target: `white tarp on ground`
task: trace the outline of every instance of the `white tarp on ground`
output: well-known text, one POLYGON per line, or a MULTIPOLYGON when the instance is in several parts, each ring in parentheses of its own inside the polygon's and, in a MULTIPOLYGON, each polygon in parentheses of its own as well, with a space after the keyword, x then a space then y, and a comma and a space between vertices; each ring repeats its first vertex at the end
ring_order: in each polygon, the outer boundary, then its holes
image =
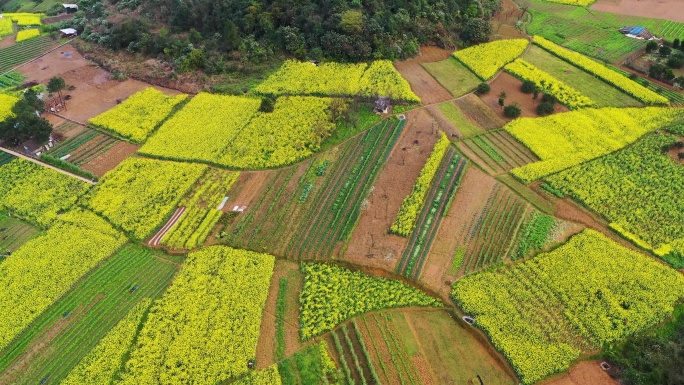
POLYGON ((61 32, 64 34, 70 35, 74 35, 77 34, 77 30, 72 28, 68 28, 64 29, 60 29, 60 33, 61 32))

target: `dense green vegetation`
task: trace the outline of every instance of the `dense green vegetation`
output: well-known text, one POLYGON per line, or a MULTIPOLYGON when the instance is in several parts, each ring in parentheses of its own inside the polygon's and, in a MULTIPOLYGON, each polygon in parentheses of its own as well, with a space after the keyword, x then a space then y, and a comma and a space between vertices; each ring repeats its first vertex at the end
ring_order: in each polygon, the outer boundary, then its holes
POLYGON ((464 40, 477 38, 481 28, 479 23, 466 23, 475 18, 489 18, 500 6, 500 0, 487 0, 475 2, 467 0, 427 1, 418 3, 407 0, 387 2, 362 2, 358 0, 338 0, 331 2, 316 0, 293 3, 285 1, 248 1, 218 2, 211 0, 181 1, 174 0, 122 1, 115 6, 102 0, 84 0, 79 3, 80 10, 70 24, 83 31, 81 37, 116 50, 125 49, 166 59, 182 71, 201 69, 209 73, 231 72, 235 65, 226 67, 226 63, 238 59, 250 62, 264 62, 281 52, 301 58, 329 58, 347 61, 356 61, 377 58, 398 59, 416 54, 420 44, 433 43, 443 46, 454 46, 457 32, 463 32, 464 40))

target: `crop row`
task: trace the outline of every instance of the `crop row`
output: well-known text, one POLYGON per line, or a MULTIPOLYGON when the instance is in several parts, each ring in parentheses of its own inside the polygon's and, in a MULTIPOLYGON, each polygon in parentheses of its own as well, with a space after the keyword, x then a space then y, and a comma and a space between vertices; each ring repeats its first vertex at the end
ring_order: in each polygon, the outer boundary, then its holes
POLYGON ((45 36, 18 43, 6 48, 0 49, 0 73, 4 72, 18 65, 42 55, 52 46, 53 42, 50 36, 45 36))
POLYGON ((415 280, 419 277, 433 241, 438 231, 442 217, 446 215, 446 210, 460 185, 460 181, 465 172, 468 162, 450 146, 449 151, 444 158, 431 188, 428 193, 426 204, 422 207, 416 228, 412 234, 397 267, 397 272, 415 280))
POLYGON ((418 216, 424 204, 427 195, 443 160, 450 146, 450 142, 445 133, 441 133, 439 138, 414 183, 412 190, 404 199, 395 220, 390 228, 390 232, 406 237, 409 236, 415 227, 418 216))
POLYGON ((349 149, 349 153, 345 155, 330 174, 325 187, 319 191, 312 203, 316 210, 310 210, 302 221, 297 233, 292 237, 288 246, 288 256, 302 258, 320 255, 329 257, 339 241, 346 241, 351 234, 361 212, 361 203, 367 196, 372 184, 392 149, 405 123, 394 120, 387 120, 371 129, 358 139, 360 143, 349 149))
POLYGON ((525 384, 533 383, 553 373, 564 370, 581 354, 639 332, 670 315, 684 288, 684 277, 673 270, 636 252, 618 245, 596 231, 586 229, 559 248, 521 263, 503 266, 464 277, 454 284, 452 296, 464 312, 474 317, 476 325, 488 334, 495 347, 506 355, 525 384))
MULTIPOLYGON (((391 317, 386 314, 377 315, 373 313, 372 317, 375 321, 375 325, 379 330, 383 340, 390 354, 390 359, 393 365, 397 370, 399 378, 399 383, 403 385, 416 385, 421 382, 413 362, 408 355, 406 347, 398 337, 393 323, 391 317)), ((365 327, 369 328, 367 322, 365 327)))

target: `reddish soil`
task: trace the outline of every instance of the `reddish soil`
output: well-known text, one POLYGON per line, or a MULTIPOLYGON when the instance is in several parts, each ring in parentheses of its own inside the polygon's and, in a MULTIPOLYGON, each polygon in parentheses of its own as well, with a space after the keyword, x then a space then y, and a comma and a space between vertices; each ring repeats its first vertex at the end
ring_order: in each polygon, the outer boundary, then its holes
MULTIPOLYGON (((67 102, 67 109, 60 111, 60 114, 82 123, 99 114, 116 106, 117 99, 124 99, 136 92, 152 86, 146 83, 134 80, 119 81, 111 80, 108 72, 87 60, 73 48, 70 43, 22 67, 18 70, 27 77, 27 81, 35 81, 45 84, 51 77, 58 76, 65 78, 67 86, 74 86, 75 90, 63 92, 72 98, 67 102)), ((159 87, 154 87, 167 94, 174 95, 180 92, 159 87)))
MULTIPOLYGON (((295 272, 299 269, 297 264, 283 260, 277 260, 271 281, 262 319, 259 336, 256 359, 257 369, 265 368, 278 361, 275 355, 276 349, 276 305, 279 287, 280 279, 288 277, 294 269, 295 272)), ((288 279, 288 291, 290 291, 291 285, 288 279)), ((295 325, 298 320, 294 320, 295 325)), ((287 321, 292 323, 292 320, 287 321)))
POLYGON ((451 99, 452 95, 437 82, 419 63, 432 62, 443 60, 449 57, 450 51, 441 49, 436 47, 427 46, 421 48, 421 52, 418 57, 408 60, 399 62, 395 62, 395 66, 400 73, 409 83, 412 89, 421 99, 423 104, 431 104, 451 99))
POLYGON ((491 130, 500 128, 504 126, 505 121, 498 115, 499 111, 494 111, 487 106, 476 94, 469 94, 455 100, 454 99, 454 104, 464 113, 466 117, 476 125, 485 130, 491 130))
POLYGON ((680 164, 684 164, 684 149, 676 148, 677 147, 672 147, 666 152, 672 159, 680 164))
POLYGON ((458 274, 448 274, 456 248, 467 246, 463 239, 471 218, 477 215, 485 205, 490 191, 497 181, 476 167, 471 165, 464 175, 451 207, 441 223, 419 278, 419 283, 438 293, 445 299, 449 298, 451 287, 451 282, 457 278, 458 274))
MULTIPOLYGON (((508 73, 502 72, 490 83, 491 91, 487 94, 480 97, 499 117, 507 121, 511 121, 513 119, 506 118, 503 114, 503 108, 498 104, 499 96, 503 90, 506 94, 505 101, 505 105, 509 105, 517 103, 521 110, 521 117, 539 117, 536 113, 536 106, 541 103, 541 93, 535 101, 532 94, 526 94, 521 91, 522 82, 508 73)), ((555 108, 555 113, 570 111, 566 107, 560 104, 556 103, 555 108)))
POLYGON ((140 147, 140 146, 121 141, 108 150, 100 153, 86 163, 82 164, 80 167, 100 177, 104 176, 105 173, 115 168, 120 163, 127 158, 133 155, 140 147))
POLYGON ((681 22, 684 22, 684 15, 681 0, 599 0, 590 7, 594 10, 619 14, 644 17, 664 19, 681 22))
POLYGON ((511 0, 503 0, 501 10, 490 20, 493 28, 493 35, 494 39, 502 39, 527 38, 527 36, 516 27, 517 20, 518 22, 523 15, 522 10, 511 0))
POLYGON ((232 194, 224 207, 224 212, 231 212, 235 206, 245 206, 249 207, 251 203, 254 199, 259 197, 259 191, 261 191, 262 187, 275 176, 276 171, 270 170, 264 171, 250 171, 241 173, 231 190, 231 194, 232 194))
POLYGON ((76 15, 72 13, 70 14, 63 14, 56 16, 42 19, 43 24, 50 24, 55 23, 73 18, 76 15))
POLYGON ((599 361, 582 361, 570 369, 569 373, 564 374, 560 376, 541 383, 544 385, 619 385, 619 382, 613 379, 603 370, 599 367, 599 361))
POLYGON ((0 39, 0 49, 9 47, 15 44, 15 36, 13 35, 7 35, 9 36, 5 36, 0 39))
POLYGON ((387 233, 397 214, 403 200, 410 192, 438 137, 439 127, 431 116, 425 109, 408 112, 407 119, 409 120, 367 199, 368 203, 362 213, 357 227, 353 233, 343 259, 361 265, 382 268, 392 272, 407 242, 406 238, 387 233))

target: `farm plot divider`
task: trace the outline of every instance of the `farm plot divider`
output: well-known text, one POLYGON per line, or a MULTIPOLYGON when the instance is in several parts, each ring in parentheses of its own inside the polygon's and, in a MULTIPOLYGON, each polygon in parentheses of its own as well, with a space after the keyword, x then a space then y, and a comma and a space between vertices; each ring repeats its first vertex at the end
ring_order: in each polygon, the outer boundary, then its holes
POLYGON ((461 178, 465 173, 468 162, 460 153, 450 146, 436 174, 427 196, 416 226, 411 235, 397 267, 397 272, 415 280, 419 277, 433 241, 437 233, 441 219, 445 215, 452 197, 459 187, 461 178))

